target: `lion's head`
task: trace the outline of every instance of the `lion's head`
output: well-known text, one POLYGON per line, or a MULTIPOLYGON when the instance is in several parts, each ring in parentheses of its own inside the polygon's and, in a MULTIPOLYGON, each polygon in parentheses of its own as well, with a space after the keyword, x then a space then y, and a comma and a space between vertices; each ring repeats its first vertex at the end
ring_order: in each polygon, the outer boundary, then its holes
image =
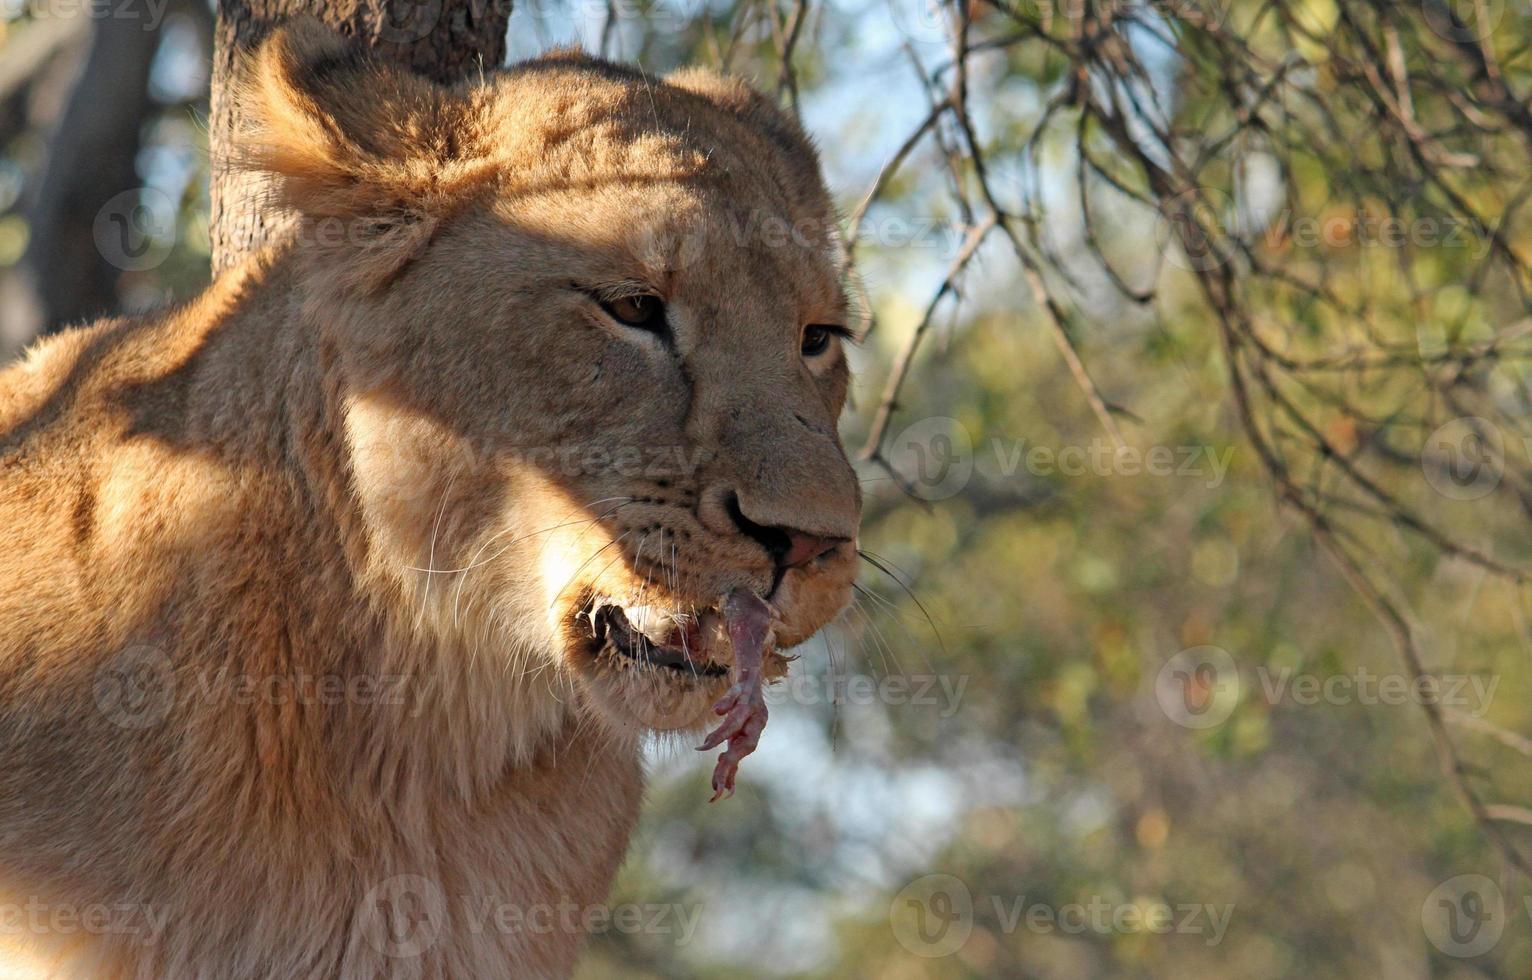
POLYGON ((559 53, 450 89, 370 60, 316 27, 287 29, 262 49, 246 97, 259 124, 247 156, 300 221, 289 255, 301 275, 297 299, 333 372, 372 581, 418 629, 466 638, 469 650, 515 650, 510 670, 549 670, 572 679, 606 721, 621 729, 696 727, 727 683, 731 652, 718 624, 720 597, 743 586, 768 599, 776 614, 775 645, 788 648, 815 633, 849 601, 861 494, 835 428, 848 390, 847 318, 834 216, 811 145, 794 121, 744 84, 699 71, 658 79, 574 53, 559 53))

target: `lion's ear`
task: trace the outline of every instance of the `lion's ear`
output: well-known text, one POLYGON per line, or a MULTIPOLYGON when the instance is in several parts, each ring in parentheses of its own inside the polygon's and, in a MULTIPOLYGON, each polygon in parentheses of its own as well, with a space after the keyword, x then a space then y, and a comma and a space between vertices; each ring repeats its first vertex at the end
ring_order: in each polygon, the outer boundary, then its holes
POLYGON ((337 239, 370 246, 407 244, 399 237, 419 238, 456 193, 488 172, 488 127, 483 120, 482 100, 470 91, 451 89, 375 58, 315 20, 305 17, 281 27, 259 47, 245 73, 240 99, 248 121, 234 155, 236 165, 267 175, 275 204, 296 211, 306 223, 344 221, 347 232, 337 239), (373 240, 374 232, 391 240, 373 240))

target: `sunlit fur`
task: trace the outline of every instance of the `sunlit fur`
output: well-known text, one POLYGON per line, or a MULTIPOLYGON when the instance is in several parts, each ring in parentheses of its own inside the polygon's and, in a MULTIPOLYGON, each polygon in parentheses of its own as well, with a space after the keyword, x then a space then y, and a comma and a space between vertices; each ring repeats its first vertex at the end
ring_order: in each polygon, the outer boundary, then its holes
MULTIPOLYGON (((156 940, 52 928, 6 937, 17 973, 136 978, 346 977, 525 978, 568 974, 579 932, 504 931, 471 918, 484 904, 601 903, 624 850, 643 792, 639 741, 647 729, 697 730, 722 686, 596 658, 578 614, 592 595, 705 610, 733 587, 773 588, 773 566, 762 546, 738 532, 725 507, 730 491, 753 522, 854 539, 860 494, 835 432, 849 381, 843 351, 800 357, 803 324, 845 322, 831 210, 812 150, 794 122, 746 86, 701 72, 661 80, 565 52, 447 90, 359 57, 316 27, 298 26, 266 45, 242 95, 254 123, 234 162, 269 173, 273 199, 302 216, 296 237, 271 244, 185 306, 159 316, 103 322, 46 340, 0 378, 0 905, 126 906, 165 923, 156 940), (670 338, 626 331, 583 290, 634 280, 665 297, 670 338), (339 701, 236 695, 230 679, 376 678, 390 693, 339 701), (378 901, 403 879, 419 875, 446 899, 405 910, 434 938, 397 956, 378 901), (639 452, 640 466, 567 461, 569 447, 639 452), (161 683, 137 701, 119 697, 126 667, 161 683)), ((851 545, 784 577, 774 595, 781 648, 803 641, 846 604, 856 561, 851 545)))

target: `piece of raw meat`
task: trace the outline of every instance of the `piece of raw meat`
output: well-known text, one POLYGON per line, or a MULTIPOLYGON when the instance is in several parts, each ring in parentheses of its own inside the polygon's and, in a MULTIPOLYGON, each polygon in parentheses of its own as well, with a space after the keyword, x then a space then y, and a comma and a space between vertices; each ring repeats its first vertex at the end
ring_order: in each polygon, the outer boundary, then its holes
POLYGON ((710 802, 732 795, 740 761, 755 750, 768 718, 768 711, 764 697, 764 653, 773 615, 771 607, 750 589, 737 589, 729 594, 721 608, 733 651, 735 678, 733 685, 714 706, 715 713, 724 716, 723 722, 707 736, 698 751, 710 750, 727 741, 729 745, 717 761, 712 778, 713 795, 710 802))

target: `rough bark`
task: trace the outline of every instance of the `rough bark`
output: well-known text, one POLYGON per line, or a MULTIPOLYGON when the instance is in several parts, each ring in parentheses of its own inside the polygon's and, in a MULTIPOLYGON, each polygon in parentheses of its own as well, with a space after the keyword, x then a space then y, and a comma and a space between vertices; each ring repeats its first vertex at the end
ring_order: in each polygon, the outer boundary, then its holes
POLYGON ((214 276, 279 231, 283 217, 262 204, 259 182, 230 169, 226 163, 231 136, 239 129, 241 108, 231 94, 242 57, 282 21, 301 14, 313 15, 350 37, 358 38, 377 54, 441 82, 450 83, 503 64, 511 0, 218 0, 213 65, 210 140, 212 171, 210 227, 214 276))

